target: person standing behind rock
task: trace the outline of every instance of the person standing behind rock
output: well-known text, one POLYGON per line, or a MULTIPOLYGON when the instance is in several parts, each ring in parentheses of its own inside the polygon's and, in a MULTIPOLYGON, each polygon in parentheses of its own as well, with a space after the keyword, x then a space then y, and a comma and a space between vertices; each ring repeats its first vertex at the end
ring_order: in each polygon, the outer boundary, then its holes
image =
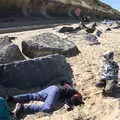
POLYGON ((108 52, 105 52, 103 56, 104 58, 103 63, 101 67, 101 77, 100 81, 96 83, 96 87, 104 87, 103 93, 104 95, 113 96, 115 88, 116 88, 117 83, 118 79, 118 75, 119 67, 117 63, 118 62, 116 62, 112 59, 114 59, 114 52, 110 51, 106 51, 108 52))

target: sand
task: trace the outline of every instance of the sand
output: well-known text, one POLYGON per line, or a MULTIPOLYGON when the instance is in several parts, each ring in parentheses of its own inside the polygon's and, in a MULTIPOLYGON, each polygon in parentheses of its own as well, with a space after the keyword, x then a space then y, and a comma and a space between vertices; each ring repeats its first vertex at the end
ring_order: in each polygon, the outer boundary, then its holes
POLYGON ((71 65, 73 71, 74 77, 73 79, 76 84, 76 89, 81 92, 85 101, 85 105, 81 106, 75 107, 73 111, 68 112, 63 109, 56 111, 51 115, 38 113, 33 115, 28 115, 24 117, 24 120, 120 120, 119 102, 118 98, 107 97, 103 97, 101 94, 102 89, 99 89, 95 87, 95 82, 99 80, 99 74, 100 62, 102 59, 102 55, 105 51, 109 50, 113 50, 115 53, 115 60, 120 63, 120 30, 113 30, 109 32, 104 32, 98 40, 102 43, 99 45, 89 46, 87 42, 87 41, 84 40, 82 36, 82 32, 75 34, 77 33, 71 34, 60 34, 56 32, 57 29, 61 27, 62 26, 57 26, 59 27, 52 28, 35 30, 13 33, 5 34, 1 34, 0 36, 8 35, 10 36, 14 36, 18 37, 13 42, 19 46, 21 50, 21 46, 20 44, 22 40, 30 36, 39 34, 39 33, 51 31, 52 29, 52 32, 57 34, 66 39, 68 39, 75 43, 80 51, 82 52, 76 56, 70 58, 66 58, 67 62, 71 65))

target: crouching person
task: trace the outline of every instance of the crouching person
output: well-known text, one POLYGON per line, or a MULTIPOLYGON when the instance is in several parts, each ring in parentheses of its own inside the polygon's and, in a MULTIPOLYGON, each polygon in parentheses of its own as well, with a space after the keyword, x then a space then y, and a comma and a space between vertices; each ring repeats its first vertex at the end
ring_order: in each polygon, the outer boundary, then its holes
POLYGON ((19 118, 19 117, 22 112, 32 113, 41 112, 46 112, 48 113, 54 111, 54 108, 56 104, 59 100, 63 100, 65 104, 67 104, 69 106, 68 110, 72 109, 74 105, 75 106, 82 104, 83 104, 82 97, 80 93, 73 88, 68 84, 63 84, 65 85, 53 85, 46 88, 36 93, 32 93, 20 95, 14 96, 8 96, 7 101, 9 102, 13 101, 14 102, 20 102, 16 104, 16 108, 14 110, 15 115, 19 118), (44 104, 40 105, 26 105, 22 103, 30 101, 32 101, 30 100, 44 101, 44 104))
POLYGON ((96 87, 104 87, 103 91, 103 95, 113 96, 114 94, 118 79, 118 75, 119 67, 117 63, 118 62, 116 62, 112 59, 114 59, 114 53, 112 51, 108 51, 104 53, 103 58, 104 58, 101 68, 101 77, 100 81, 96 83, 96 87))

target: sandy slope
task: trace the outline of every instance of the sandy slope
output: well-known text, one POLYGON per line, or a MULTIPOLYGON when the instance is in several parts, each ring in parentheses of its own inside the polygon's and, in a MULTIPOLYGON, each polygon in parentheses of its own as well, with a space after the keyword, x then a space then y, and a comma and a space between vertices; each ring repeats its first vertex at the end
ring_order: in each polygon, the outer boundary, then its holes
POLYGON ((108 50, 112 50, 115 51, 116 55, 115 56, 116 59, 119 63, 119 50, 120 38, 119 40, 120 34, 119 36, 120 31, 111 31, 113 32, 108 32, 103 34, 100 39, 101 43, 101 45, 93 46, 89 46, 85 44, 86 43, 80 40, 80 39, 75 40, 76 45, 77 45, 81 52, 81 54, 80 55, 70 59, 70 63, 73 64, 73 69, 75 76, 76 82, 78 89, 81 89, 79 86, 83 87, 82 88, 82 91, 86 100, 86 104, 84 107, 84 111, 85 113, 90 115, 95 117, 91 119, 100 120, 119 120, 120 118, 118 118, 119 116, 118 104, 117 99, 111 98, 105 98, 100 95, 101 90, 96 89, 94 85, 95 85, 95 81, 99 80, 99 65, 101 57, 104 51, 108 50))
MULTIPOLYGON (((76 107, 73 111, 69 112, 66 112, 66 111, 62 109, 53 113, 53 115, 38 114, 32 115, 28 115, 23 119, 28 120, 120 120, 120 116, 119 105, 118 99, 106 97, 108 98, 106 98, 101 95, 101 89, 99 89, 95 87, 95 82, 100 79, 99 78, 99 71, 100 61, 102 58, 102 54, 107 50, 111 50, 115 51, 115 58, 119 63, 120 61, 120 30, 113 30, 110 32, 105 32, 99 39, 101 43, 100 45, 90 46, 87 43, 87 41, 83 40, 81 33, 77 35, 78 34, 72 34, 65 36, 62 34, 58 34, 65 38, 67 37, 76 44, 79 49, 82 52, 78 55, 70 58, 67 58, 67 60, 70 64, 73 70, 74 77, 76 84, 76 88, 83 94, 85 101, 85 105, 80 107, 76 107)), ((26 32, 7 34, 11 36, 16 36, 18 37, 14 42, 19 45, 20 45, 22 39, 28 37, 32 35, 38 34, 42 32, 52 30, 51 29, 47 28, 49 29, 40 30, 28 31, 26 32)), ((52 28, 52 29, 54 33, 57 28, 52 28)))

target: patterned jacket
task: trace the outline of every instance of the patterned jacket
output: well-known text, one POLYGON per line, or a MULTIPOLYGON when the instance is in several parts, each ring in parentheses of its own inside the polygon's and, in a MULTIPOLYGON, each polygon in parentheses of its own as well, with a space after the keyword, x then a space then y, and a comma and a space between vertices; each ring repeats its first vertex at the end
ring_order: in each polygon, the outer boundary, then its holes
POLYGON ((117 63, 118 62, 112 61, 110 61, 104 60, 102 65, 101 68, 101 77, 102 79, 111 80, 117 80, 118 78, 119 67, 117 63))

